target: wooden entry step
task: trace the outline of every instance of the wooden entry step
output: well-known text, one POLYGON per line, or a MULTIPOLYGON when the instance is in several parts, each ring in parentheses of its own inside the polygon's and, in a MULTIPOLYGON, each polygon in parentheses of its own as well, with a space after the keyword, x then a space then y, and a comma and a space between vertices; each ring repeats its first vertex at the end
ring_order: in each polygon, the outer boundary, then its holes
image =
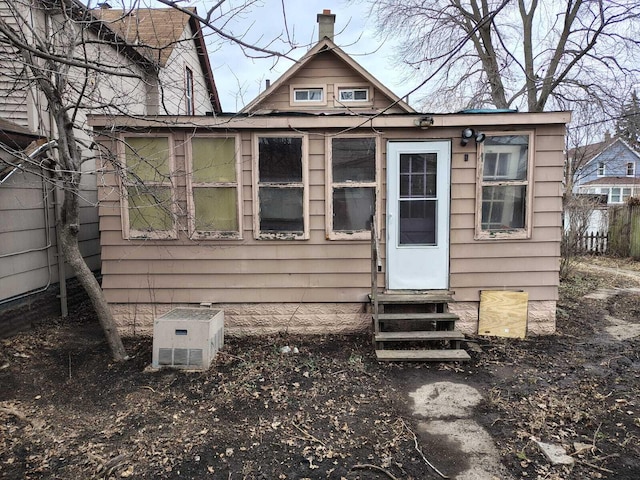
POLYGON ((460 332, 456 331, 440 331, 434 330, 432 331, 418 331, 396 332, 381 332, 375 335, 374 340, 377 342, 400 342, 423 341, 461 341, 465 339, 464 335, 460 332))
POLYGON ((429 349, 424 350, 376 350, 376 356, 379 361, 432 361, 436 362, 457 361, 466 361, 470 360, 470 356, 465 350, 459 349, 434 350, 429 349))
POLYGON ((453 301, 453 297, 448 292, 440 293, 430 292, 418 293, 414 291, 405 293, 403 292, 392 292, 378 293, 377 296, 377 301, 381 304, 428 304, 449 303, 453 301))

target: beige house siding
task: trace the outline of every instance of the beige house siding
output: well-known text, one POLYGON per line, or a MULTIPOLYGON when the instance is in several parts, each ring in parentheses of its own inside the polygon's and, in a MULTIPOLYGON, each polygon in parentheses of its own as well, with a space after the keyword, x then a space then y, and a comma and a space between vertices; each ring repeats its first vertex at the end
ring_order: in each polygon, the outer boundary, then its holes
MULTIPOLYGON (((231 332, 242 333, 276 331, 280 329, 308 332, 367 328, 366 306, 370 285, 370 242, 366 240, 328 240, 325 226, 326 136, 336 134, 335 130, 309 128, 309 216, 310 234, 308 240, 255 240, 253 231, 252 128, 241 130, 243 226, 243 240, 189 240, 185 234, 186 219, 179 216, 180 237, 176 240, 124 240, 123 235, 117 182, 113 175, 105 175, 105 186, 101 190, 100 225, 102 248, 103 289, 125 332, 148 332, 154 315, 175 305, 209 302, 225 305, 225 317, 231 332), (312 305, 325 305, 314 313, 291 315, 297 307, 312 305)), ((519 125, 516 130, 535 131, 531 238, 515 240, 474 240, 476 208, 476 152, 474 146, 460 147, 458 127, 427 129, 387 128, 382 131, 382 169, 378 172, 381 189, 381 245, 384 250, 386 147, 387 140, 450 140, 452 147, 452 177, 450 228, 450 287, 457 302, 452 309, 461 315, 463 327, 468 333, 476 329, 479 292, 484 289, 526 290, 529 294, 531 331, 538 333, 553 332, 558 281, 561 210, 560 188, 562 176, 564 125, 541 126, 519 125)), ((181 145, 194 130, 173 128, 177 170, 184 171, 185 150, 181 145)), ((184 178, 178 178, 179 197, 184 204, 184 178)), ((491 131, 509 131, 513 128, 492 126, 491 131)), ((384 285, 384 272, 379 274, 378 285, 384 285)), ((360 133, 372 133, 364 128, 360 133)))
MULTIPOLYGON (((335 54, 329 51, 318 53, 296 72, 296 75, 276 89, 272 94, 254 106, 252 110, 302 111, 335 110, 351 111, 366 110, 381 110, 387 108, 393 101, 371 83, 362 78, 353 68, 336 58, 335 54), (340 104, 335 101, 340 87, 356 87, 369 88, 370 102, 364 102, 361 106, 357 103, 340 104), (326 96, 320 104, 292 101, 292 91, 296 88, 323 88, 326 96)), ((386 113, 401 113, 406 111, 396 106, 389 108, 386 113)))

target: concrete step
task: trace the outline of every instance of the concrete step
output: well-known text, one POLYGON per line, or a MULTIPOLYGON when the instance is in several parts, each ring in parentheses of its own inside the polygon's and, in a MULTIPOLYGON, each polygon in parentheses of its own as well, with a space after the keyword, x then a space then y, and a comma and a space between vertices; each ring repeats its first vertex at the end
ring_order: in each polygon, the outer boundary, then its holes
POLYGON ((461 332, 455 331, 408 331, 404 332, 381 332, 375 335, 375 342, 387 342, 396 341, 400 342, 405 341, 439 341, 444 340, 457 341, 464 340, 464 336, 461 332))
POLYGON ((464 350, 376 350, 376 354, 378 361, 430 361, 435 362, 458 361, 469 361, 471 356, 464 350))

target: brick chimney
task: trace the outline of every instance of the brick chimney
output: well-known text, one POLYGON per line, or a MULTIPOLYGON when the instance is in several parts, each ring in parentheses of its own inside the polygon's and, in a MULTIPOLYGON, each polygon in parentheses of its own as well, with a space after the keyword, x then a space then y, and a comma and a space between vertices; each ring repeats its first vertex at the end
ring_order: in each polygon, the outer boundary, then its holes
POLYGON ((318 41, 320 41, 326 37, 333 41, 334 37, 334 27, 336 15, 331 13, 331 9, 324 9, 322 13, 317 15, 318 31, 318 41))

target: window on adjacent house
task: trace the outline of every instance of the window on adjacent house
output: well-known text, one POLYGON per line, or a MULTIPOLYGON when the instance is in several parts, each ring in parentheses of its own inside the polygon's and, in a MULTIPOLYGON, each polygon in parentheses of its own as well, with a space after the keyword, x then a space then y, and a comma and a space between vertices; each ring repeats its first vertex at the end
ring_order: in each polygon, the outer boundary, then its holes
POLYGON ((635 174, 635 163, 633 162, 628 162, 626 165, 626 175, 629 176, 634 176, 635 174))
POLYGON ((526 238, 529 234, 528 218, 530 211, 529 196, 531 165, 530 134, 506 135, 496 135, 487 135, 485 142, 481 145, 480 180, 478 195, 478 201, 480 205, 479 220, 477 227, 477 238, 484 238, 498 237, 506 233, 511 238, 515 237, 526 238))
POLYGON ((190 173, 188 177, 190 214, 189 219, 190 235, 195 238, 225 238, 236 239, 241 238, 239 186, 238 182, 237 141, 236 137, 203 137, 191 137, 190 173))
POLYGON ((167 137, 124 137, 124 147, 125 173, 122 178, 124 194, 124 205, 123 217, 125 221, 124 232, 126 238, 176 238, 176 229, 173 208, 173 194, 170 174, 172 161, 171 148, 171 140, 167 137))
POLYGON ((604 162, 600 162, 598 163, 597 172, 597 176, 605 176, 606 172, 606 167, 604 162))
POLYGON ((294 88, 294 102, 323 102, 324 98, 324 93, 322 88, 294 88))
POLYGON ((329 179, 331 204, 327 217, 327 225, 330 238, 351 238, 356 239, 369 237, 371 217, 375 212, 377 150, 375 137, 356 137, 352 138, 332 138, 329 145, 330 159, 329 179))
POLYGON ((307 237, 307 228, 306 207, 307 203, 306 184, 306 138, 302 136, 286 136, 256 136, 257 166, 255 170, 257 177, 257 195, 255 203, 257 207, 255 228, 257 238, 301 239, 307 237))
POLYGON ((369 90, 366 88, 338 88, 338 97, 341 102, 365 102, 369 101, 369 90))
POLYGON ((609 203, 624 203, 631 195, 631 188, 616 187, 612 187, 609 192, 609 203))
POLYGON ((194 85, 194 81, 193 72, 190 68, 186 67, 185 74, 185 88, 186 110, 186 115, 194 115, 195 113, 194 85))

